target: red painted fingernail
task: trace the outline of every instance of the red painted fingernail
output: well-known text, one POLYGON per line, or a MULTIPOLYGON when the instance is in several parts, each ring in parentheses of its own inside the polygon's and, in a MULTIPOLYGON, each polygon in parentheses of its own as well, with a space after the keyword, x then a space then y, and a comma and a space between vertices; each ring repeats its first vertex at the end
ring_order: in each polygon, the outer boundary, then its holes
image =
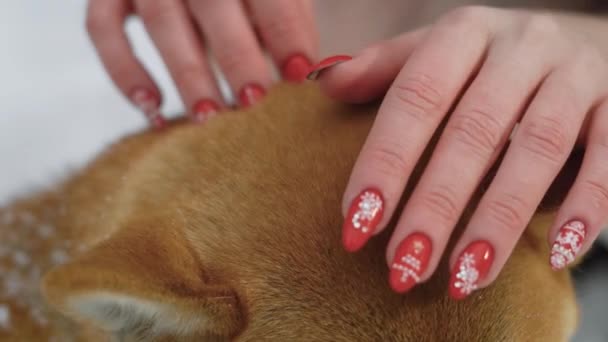
POLYGON ((261 85, 254 83, 244 85, 239 92, 238 96, 240 105, 244 107, 248 107, 256 103, 265 96, 266 92, 264 88, 261 85))
POLYGON ((384 207, 384 201, 380 191, 373 189, 366 189, 359 194, 353 201, 346 217, 343 228, 343 243, 346 250, 350 252, 354 252, 360 249, 367 241, 371 237, 382 218, 384 207))
POLYGON ((453 299, 460 300, 466 297, 478 288, 478 283, 486 277, 492 264, 494 257, 494 250, 491 244, 486 241, 477 241, 470 244, 461 254, 452 272, 449 290, 450 295, 453 299))
POLYGON ((564 268, 569 264, 573 262, 580 251, 587 232, 585 224, 578 220, 572 220, 561 227, 553 244, 552 248, 550 261, 551 265, 554 270, 560 270, 564 268))
POLYGON ((214 101, 209 99, 200 100, 193 106, 191 116, 192 120, 198 123, 201 123, 206 121, 210 118, 214 116, 219 112, 220 108, 218 104, 214 101))
POLYGON ((395 292, 402 293, 409 291, 413 287, 420 282, 420 276, 426 269, 431 255, 432 247, 431 241, 426 234, 419 233, 413 233, 401 242, 397 250, 391 266, 391 270, 389 280, 391 286, 395 292))
POLYGON ((313 66, 309 69, 308 75, 305 77, 309 80, 316 80, 319 76, 322 71, 330 67, 334 66, 338 64, 352 59, 352 56, 342 55, 335 55, 337 56, 332 56, 324 59, 317 64, 313 66))
POLYGON ((132 92, 131 99, 134 104, 145 115, 153 127, 160 129, 166 127, 166 121, 160 111, 160 101, 157 95, 151 91, 147 89, 143 88, 137 88, 132 92))
POLYGON ((297 54, 289 57, 283 65, 281 69, 281 73, 284 79, 291 82, 298 83, 304 81, 309 72, 311 68, 311 63, 309 59, 302 55, 297 54))

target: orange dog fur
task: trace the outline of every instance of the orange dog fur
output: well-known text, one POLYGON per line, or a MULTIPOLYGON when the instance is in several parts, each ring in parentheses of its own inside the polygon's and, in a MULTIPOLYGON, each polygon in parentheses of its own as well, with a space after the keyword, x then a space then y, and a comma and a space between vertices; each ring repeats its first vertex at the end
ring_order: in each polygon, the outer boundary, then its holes
MULTIPOLYGON (((340 200, 352 166, 374 118, 378 105, 350 106, 336 103, 322 96, 314 85, 280 85, 259 105, 246 111, 226 113, 202 126, 177 122, 163 132, 144 132, 126 138, 112 146, 85 169, 53 190, 16 202, 0 211, 0 341, 112 341, 225 341, 565 341, 576 331, 577 309, 569 272, 552 272, 548 262, 547 228, 578 163, 571 160, 536 214, 496 283, 459 303, 447 298, 447 254, 433 278, 404 296, 391 292, 387 282, 388 271, 384 252, 391 228, 375 238, 358 254, 347 254, 340 245, 341 223, 340 200), (42 296, 38 282, 44 273, 42 296)), ((459 225, 461 231, 491 173, 469 205, 459 225)), ((427 151, 406 191, 405 202, 429 155, 427 151)))

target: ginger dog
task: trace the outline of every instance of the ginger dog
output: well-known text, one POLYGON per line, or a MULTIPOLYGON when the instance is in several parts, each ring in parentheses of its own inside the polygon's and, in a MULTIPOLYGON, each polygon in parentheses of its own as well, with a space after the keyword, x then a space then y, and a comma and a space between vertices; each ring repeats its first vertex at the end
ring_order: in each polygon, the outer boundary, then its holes
MULTIPOLYGON (((279 85, 262 104, 242 112, 227 113, 203 125, 174 123, 163 132, 144 132, 126 138, 110 147, 89 166, 56 189, 16 202, 0 212, 0 341, 388 341, 565 341, 576 331, 577 309, 569 272, 555 272, 550 269, 547 229, 572 177, 572 172, 563 172, 541 206, 496 283, 459 303, 447 298, 448 267, 445 260, 431 280, 400 296, 389 289, 385 249, 390 229, 375 238, 358 254, 349 254, 341 248, 341 196, 353 164, 373 120, 378 105, 348 106, 324 98, 314 85, 279 85)), ((406 192, 405 202, 429 155, 428 150, 406 192)), ((478 192, 458 226, 464 226, 479 196, 478 192)), ((577 161, 570 161, 565 171, 577 170, 577 161)))

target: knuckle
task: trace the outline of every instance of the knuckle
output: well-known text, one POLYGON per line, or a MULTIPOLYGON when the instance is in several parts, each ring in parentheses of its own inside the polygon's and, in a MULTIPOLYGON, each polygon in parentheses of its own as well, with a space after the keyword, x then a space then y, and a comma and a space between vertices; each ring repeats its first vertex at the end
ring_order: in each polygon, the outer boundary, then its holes
POLYGON ((583 191, 590 197, 591 203, 594 208, 598 208, 603 209, 608 207, 608 186, 607 184, 590 179, 583 180, 582 187, 583 191))
POLYGON ((90 14, 86 17, 85 22, 85 27, 87 32, 91 35, 95 34, 98 30, 97 15, 91 14, 90 14))
POLYGON ((552 39, 559 36, 560 26, 553 16, 545 14, 535 14, 529 16, 528 20, 522 25, 521 32, 523 40, 532 43, 540 43, 540 40, 544 40, 548 38, 552 39))
POLYGON ((392 98, 396 100, 401 109, 404 113, 415 117, 422 120, 427 120, 429 116, 438 112, 442 107, 442 94, 438 89, 436 80, 426 74, 418 73, 409 76, 403 80, 396 83, 392 90, 393 94, 392 98))
POLYGON ((595 66, 605 64, 601 51, 595 46, 586 45, 578 50, 578 54, 577 59, 581 60, 582 64, 591 64, 595 66))
POLYGON ((459 7, 449 12, 442 18, 444 23, 447 25, 478 25, 484 23, 488 13, 489 9, 488 7, 476 5, 465 6, 459 7))
POLYGON ((521 144, 522 148, 532 153, 536 156, 541 157, 552 162, 557 163, 561 162, 568 153, 569 148, 568 144, 569 140, 566 133, 565 124, 560 120, 548 117, 539 117, 520 128, 522 140, 521 144))
POLYGON ((493 109, 478 106, 470 109, 459 115, 454 116, 451 123, 447 128, 446 134, 451 134, 454 138, 468 147, 475 153, 484 158, 492 155, 499 145, 500 141, 500 131, 501 125, 494 114, 496 111, 493 109))
POLYGON ((572 72, 582 74, 587 79, 592 79, 597 78, 597 75, 604 75, 606 68, 606 62, 600 51, 597 47, 585 45, 585 46, 579 48, 575 54, 572 62, 573 66, 572 67, 572 72))
POLYGON ((489 202, 487 208, 487 212, 498 227, 513 232, 520 231, 524 227, 526 223, 522 214, 526 209, 526 203, 520 197, 509 194, 505 194, 497 199, 489 202))
POLYGON ((105 28, 111 20, 113 20, 112 16, 108 13, 104 11, 97 10, 88 14, 85 20, 85 27, 89 35, 93 36, 99 34, 97 33, 103 32, 105 28))
POLYGON ((300 21, 296 12, 287 12, 280 15, 264 20, 259 20, 257 24, 258 27, 261 32, 266 35, 272 37, 272 40, 283 41, 290 41, 292 38, 297 36, 298 30, 297 25, 300 21))
POLYGON ((106 69, 111 79, 115 81, 116 83, 120 85, 129 83, 125 80, 125 75, 129 75, 133 74, 133 70, 132 66, 127 63, 118 61, 117 63, 114 63, 108 66, 106 69))
POLYGON ((160 1, 158 2, 142 2, 142 6, 138 6, 138 14, 144 22, 151 26, 162 25, 167 21, 168 17, 174 10, 172 2, 168 1, 160 1))
POLYGON ((600 133, 595 134, 591 134, 589 138, 589 145, 588 149, 595 148, 601 153, 607 156, 608 156, 608 128, 604 134, 600 133))
POLYGON ((403 177, 411 168, 411 161, 406 158, 406 150, 399 144, 382 142, 370 148, 370 152, 371 164, 377 171, 386 176, 393 177, 403 177))
POLYGON ((250 56, 253 54, 251 50, 238 41, 230 42, 226 41, 223 49, 217 49, 216 57, 223 71, 226 75, 251 75, 250 65, 246 63, 243 63, 243 56, 250 56))
POLYGON ((459 216, 459 207, 457 204, 457 198, 456 193, 450 186, 441 186, 427 192, 420 197, 420 204, 430 212, 440 217, 444 222, 449 223, 456 221, 459 216))
POLYGON ((193 84, 200 81, 203 74, 203 68, 200 64, 191 62, 192 63, 186 63, 176 66, 173 75, 174 80, 176 84, 183 85, 188 85, 193 84))

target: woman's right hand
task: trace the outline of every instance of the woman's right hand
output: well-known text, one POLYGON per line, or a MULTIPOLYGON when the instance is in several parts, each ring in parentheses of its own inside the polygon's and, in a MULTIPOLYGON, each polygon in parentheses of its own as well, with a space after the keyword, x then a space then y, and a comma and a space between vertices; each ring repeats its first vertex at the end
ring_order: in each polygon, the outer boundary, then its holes
POLYGON ((265 59, 264 50, 268 51, 273 61, 280 69, 283 78, 292 81, 303 80, 316 53, 317 40, 311 0, 249 0, 187 0, 181 1, 115 0, 90 0, 87 15, 87 29, 104 66, 113 81, 123 94, 144 112, 153 125, 158 128, 164 126, 164 120, 160 112, 161 92, 133 51, 124 30, 125 19, 132 13, 140 16, 149 34, 165 62, 191 118, 200 122, 217 113, 226 105, 211 70, 206 49, 211 50, 230 87, 234 90, 239 106, 249 106, 261 98, 273 81, 270 67, 265 59))

